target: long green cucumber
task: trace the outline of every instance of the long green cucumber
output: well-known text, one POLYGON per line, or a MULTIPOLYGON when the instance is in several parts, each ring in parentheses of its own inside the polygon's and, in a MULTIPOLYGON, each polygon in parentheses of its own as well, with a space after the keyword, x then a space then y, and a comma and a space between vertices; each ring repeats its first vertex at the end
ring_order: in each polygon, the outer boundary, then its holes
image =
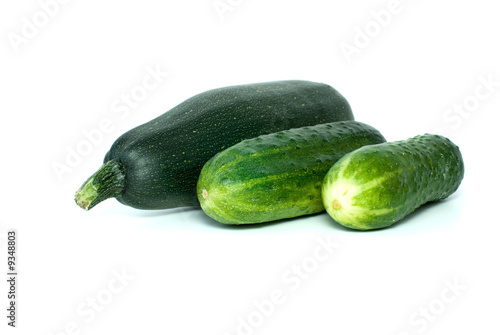
POLYGON ((354 119, 351 109, 346 99, 337 91, 329 85, 308 81, 290 80, 224 87, 204 92, 192 97, 160 116, 125 133, 117 139, 105 157, 104 163, 81 187, 76 193, 75 198, 78 205, 86 210, 90 209, 103 200, 114 197, 123 204, 140 209, 162 209, 186 206, 199 206, 196 191, 196 185, 200 171, 205 163, 218 152, 243 140, 286 129, 331 122, 354 119))
POLYGON ((321 195, 321 186, 324 177, 334 162, 346 154, 365 145, 385 142, 384 136, 371 126, 356 121, 345 121, 298 128, 265 135, 243 141, 221 152, 207 162, 202 169, 197 186, 198 198, 202 208, 207 215, 222 223, 229 224, 249 224, 265 222, 317 213, 324 210, 321 195))
POLYGON ((456 191, 464 176, 464 163, 459 148, 447 138, 438 135, 426 134, 406 140, 367 146, 349 153, 332 166, 325 178, 322 189, 323 202, 327 211, 334 220, 347 227, 359 230, 367 230, 388 227, 401 219, 425 203, 446 198, 456 191))

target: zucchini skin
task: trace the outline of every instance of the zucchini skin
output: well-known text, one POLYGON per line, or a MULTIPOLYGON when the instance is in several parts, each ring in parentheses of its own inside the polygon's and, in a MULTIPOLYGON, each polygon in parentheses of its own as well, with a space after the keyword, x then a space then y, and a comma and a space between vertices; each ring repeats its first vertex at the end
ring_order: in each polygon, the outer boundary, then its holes
POLYGON ((207 215, 224 224, 253 224, 317 213, 324 210, 321 195, 322 180, 334 162, 349 152, 366 145, 385 142, 384 137, 374 127, 355 121, 344 121, 286 130, 243 141, 221 152, 207 162, 202 169, 197 187, 199 200, 202 208, 207 215))
POLYGON ((322 190, 324 204, 327 211, 334 220, 347 227, 359 230, 367 230, 388 227, 406 216, 425 203, 446 198, 457 190, 464 176, 464 163, 459 148, 447 138, 439 135, 425 134, 405 140, 364 147, 350 153, 334 164, 325 177, 322 190))
POLYGON ((200 171, 205 163, 218 152, 245 139, 286 129, 337 121, 354 119, 351 109, 346 99, 333 88, 325 84, 307 81, 290 80, 224 87, 201 93, 183 102, 162 115, 125 133, 117 139, 105 157, 104 162, 116 161, 121 165, 125 175, 125 184, 119 194, 114 196, 123 204, 140 209, 163 209, 187 206, 199 206, 196 191, 196 185, 200 171))

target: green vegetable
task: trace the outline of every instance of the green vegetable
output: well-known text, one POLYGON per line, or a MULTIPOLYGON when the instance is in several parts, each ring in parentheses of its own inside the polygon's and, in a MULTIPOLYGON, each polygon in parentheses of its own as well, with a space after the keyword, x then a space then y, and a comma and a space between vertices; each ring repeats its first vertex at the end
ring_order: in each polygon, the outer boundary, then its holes
POLYGON ((360 230, 376 229, 389 226, 400 220, 423 204, 448 197, 457 190, 464 176, 464 164, 459 148, 447 138, 437 135, 425 134, 407 140, 368 146, 359 149, 348 154, 334 164, 324 179, 322 190, 323 201, 327 211, 334 220, 347 227, 360 230))
POLYGON ((107 198, 116 197, 122 204, 141 209, 161 209, 185 206, 199 206, 196 193, 196 184, 203 164, 220 151, 246 139, 286 129, 344 120, 353 120, 353 115, 347 101, 333 88, 325 84, 297 80, 261 83, 227 87, 211 90, 197 95, 185 101, 164 114, 127 132, 117 139, 105 157, 103 166, 84 183, 76 193, 75 200, 80 207, 88 210, 107 198))
POLYGON ((201 172, 197 187, 200 204, 206 214, 219 222, 227 224, 246 224, 259 223, 321 212, 324 208, 321 197, 321 187, 323 179, 333 163, 349 152, 366 145, 385 142, 384 137, 375 129, 365 124, 353 121, 345 121, 287 130, 243 141, 221 152, 207 162, 201 172))

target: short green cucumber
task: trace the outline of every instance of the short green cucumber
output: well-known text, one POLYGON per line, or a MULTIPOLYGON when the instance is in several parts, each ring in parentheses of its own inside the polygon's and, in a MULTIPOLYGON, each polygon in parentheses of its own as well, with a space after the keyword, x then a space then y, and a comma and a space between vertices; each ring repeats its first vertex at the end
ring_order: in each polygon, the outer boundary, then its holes
POLYGON ((196 185, 200 171, 205 163, 218 152, 246 139, 287 129, 324 123, 354 119, 349 103, 338 91, 326 84, 299 80, 286 80, 224 87, 206 91, 188 99, 162 115, 125 133, 116 140, 105 157, 103 165, 91 176, 84 183, 76 193, 75 198, 78 205, 87 211, 106 198, 114 197, 123 204, 140 209, 162 209, 187 206, 199 206, 196 191, 196 185))
POLYGON ((346 154, 365 145, 380 143, 386 141, 379 131, 368 125, 354 121, 344 121, 292 129, 265 135, 243 141, 217 154, 204 165, 197 184, 198 199, 204 212, 213 219, 225 224, 254 224, 316 213, 324 211, 321 195, 321 186, 324 177, 334 162, 346 154))
POLYGON ((333 165, 325 177, 322 189, 322 198, 328 214, 337 222, 347 227, 359 230, 369 230, 391 226, 425 203, 446 198, 456 191, 464 176, 464 162, 459 148, 447 138, 438 135, 426 134, 401 141, 366 146, 349 153, 333 165))

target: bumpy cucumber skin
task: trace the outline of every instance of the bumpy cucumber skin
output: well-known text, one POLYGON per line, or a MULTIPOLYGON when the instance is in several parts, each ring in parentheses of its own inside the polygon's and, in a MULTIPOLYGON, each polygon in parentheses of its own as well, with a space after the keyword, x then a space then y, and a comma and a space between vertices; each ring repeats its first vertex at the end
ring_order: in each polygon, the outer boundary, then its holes
POLYGON ((321 187, 323 179, 333 163, 349 152, 366 145, 385 142, 384 137, 371 126, 356 121, 345 121, 287 130, 243 141, 221 152, 206 163, 201 172, 197 187, 198 197, 202 208, 207 215, 222 223, 229 224, 253 224, 317 213, 324 210, 321 195, 321 187))
POLYGON ((425 134, 406 140, 367 146, 351 152, 335 163, 325 177, 322 189, 323 202, 327 211, 334 220, 347 227, 359 230, 377 229, 390 226, 403 218, 425 203, 446 198, 456 191, 464 176, 464 163, 459 148, 447 138, 439 135, 425 134))
POLYGON ((350 106, 346 99, 332 87, 326 84, 299 80, 289 80, 224 87, 203 92, 187 100, 160 116, 125 133, 117 139, 105 157, 104 164, 112 160, 121 164, 126 177, 125 186, 121 195, 116 196, 117 200, 126 205, 140 209, 162 209, 187 206, 199 206, 196 191, 196 185, 200 171, 205 163, 218 152, 245 139, 286 129, 346 120, 354 120, 350 106))

